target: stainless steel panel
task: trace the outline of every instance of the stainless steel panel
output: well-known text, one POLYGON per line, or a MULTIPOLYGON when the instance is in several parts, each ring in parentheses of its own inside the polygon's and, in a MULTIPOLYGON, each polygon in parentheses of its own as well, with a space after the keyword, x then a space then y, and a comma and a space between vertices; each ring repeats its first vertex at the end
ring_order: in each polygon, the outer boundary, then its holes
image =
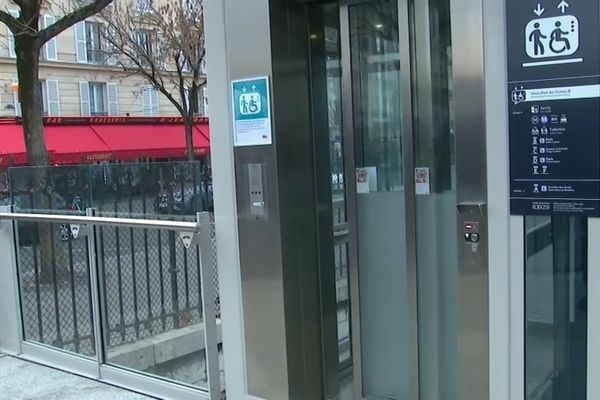
MULTIPOLYGON (((12 221, 8 220, 0 220, 0 252, 1 256, 0 269, 0 313, 3 317, 3 321, 0 327, 0 347, 5 351, 14 354, 21 353, 22 328, 20 307, 19 288, 17 273, 17 253, 15 247, 15 237, 18 233, 16 228, 12 221)), ((11 208, 7 206, 0 206, 0 211, 10 213, 11 208)))
POLYGON ((485 124, 485 94, 483 44, 483 21, 482 0, 451 0, 452 50, 456 140, 456 158, 458 182, 458 202, 485 202, 487 190, 487 179, 485 124))
MULTIPOLYGON (((263 146, 234 149, 238 219, 238 226, 243 310, 245 349, 246 393, 261 398, 289 399, 285 319, 283 293, 281 254, 281 241, 279 235, 279 205, 277 190, 276 154, 273 146, 263 146), (257 220, 251 215, 248 179, 248 164, 262 164, 265 175, 263 183, 264 196, 269 205, 267 217, 257 220)), ((250 2, 242 0, 225 0, 224 4, 225 10, 227 47, 226 51, 229 69, 228 81, 256 76, 272 75, 270 17, 269 0, 261 0, 250 2)), ((274 141, 277 142, 277 126, 274 130, 274 141)), ((273 104, 279 100, 271 94, 273 104)), ((278 82, 273 82, 272 91, 278 82)))
POLYGON ((307 40, 309 34, 305 7, 272 0, 270 4, 273 75, 273 89, 277 162, 277 178, 280 213, 280 229, 283 275, 290 399, 320 398, 322 393, 322 375, 318 249, 315 235, 317 231, 313 143, 308 57, 309 53, 307 40))
MULTIPOLYGON (((487 193, 487 168, 486 157, 484 68, 483 49, 483 17, 482 0, 451 0, 451 10, 453 75, 455 106, 457 193, 459 207, 463 204, 479 204, 486 203, 487 193)), ((458 244, 459 248, 460 320, 460 398, 466 400, 479 400, 489 398, 489 302, 487 250, 488 246, 487 233, 487 209, 483 207, 468 207, 459 214, 459 228, 471 220, 481 223, 482 235, 478 254, 468 254, 465 250, 464 239, 459 236, 458 244), (476 257, 478 261, 474 263, 472 257, 476 257)))
POLYGON ((251 215, 257 218, 260 218, 264 216, 266 212, 266 204, 264 200, 263 169, 262 164, 248 164, 248 175, 249 191, 251 215))
POLYGON ((266 1, 228 0, 226 4, 228 50, 231 79, 270 74, 272 82, 273 145, 235 148, 238 215, 248 394, 265 399, 320 398, 322 389, 322 377, 319 275, 315 194, 315 184, 309 84, 308 45, 308 32, 305 6, 281 1, 266 1), (248 180, 250 164, 261 164, 264 172, 263 189, 265 216, 257 219, 252 213, 248 180))

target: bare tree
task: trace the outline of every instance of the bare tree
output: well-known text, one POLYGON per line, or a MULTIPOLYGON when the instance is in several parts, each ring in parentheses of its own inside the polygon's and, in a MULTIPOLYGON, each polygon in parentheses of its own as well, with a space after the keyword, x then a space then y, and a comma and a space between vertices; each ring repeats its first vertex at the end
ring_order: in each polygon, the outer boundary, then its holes
POLYGON ((72 0, 69 6, 58 6, 51 0, 12 0, 20 9, 19 15, 15 17, 5 10, 0 10, 0 21, 6 25, 14 37, 14 41, 19 87, 19 95, 22 106, 23 125, 26 147, 30 165, 37 166, 45 166, 49 164, 49 158, 44 138, 43 118, 39 80, 39 66, 40 52, 44 44, 75 24, 99 12, 114 1, 112 0, 72 0), (59 11, 62 15, 55 23, 42 29, 40 25, 42 11, 47 9, 59 11))
POLYGON ((146 78, 151 85, 169 100, 182 116, 185 127, 188 160, 194 160, 193 131, 195 117, 200 109, 199 95, 206 82, 204 71, 205 46, 203 10, 202 0, 170 0, 155 7, 150 1, 144 2, 146 8, 135 7, 128 1, 102 13, 107 27, 104 34, 112 60, 126 72, 140 75, 146 78))
MULTIPOLYGON (((72 0, 64 2, 54 2, 54 0, 12 0, 19 8, 18 17, 5 10, 0 10, 0 21, 7 26, 14 38, 14 47, 19 85, 19 97, 22 107, 24 137, 30 165, 42 167, 49 165, 49 157, 45 141, 39 77, 39 59, 43 45, 73 25, 99 12, 114 1, 112 0, 72 0), (48 11, 55 14, 56 22, 46 27, 41 28, 41 14, 48 11)), ((52 278, 53 263, 55 274, 66 271, 66 264, 59 261, 63 255, 59 246, 54 246, 53 227, 49 224, 39 224, 40 254, 40 279, 44 282, 50 282, 52 278)), ((47 183, 48 171, 44 168, 38 168, 31 171, 31 179, 27 189, 32 193, 32 207, 42 210, 52 208, 52 198, 57 195, 47 183)))

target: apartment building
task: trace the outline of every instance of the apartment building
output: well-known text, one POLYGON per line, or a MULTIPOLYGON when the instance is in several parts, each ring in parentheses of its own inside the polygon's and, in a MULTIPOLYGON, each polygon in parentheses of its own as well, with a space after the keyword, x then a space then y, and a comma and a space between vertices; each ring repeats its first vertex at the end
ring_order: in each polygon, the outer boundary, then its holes
MULTIPOLYGON (((93 17, 77 24, 50 41, 42 48, 40 67, 41 91, 43 99, 44 114, 48 116, 160 116, 179 115, 174 106, 141 76, 125 72, 117 66, 113 59, 106 57, 106 45, 101 33, 103 26, 100 18, 93 17)), ((0 24, 0 117, 20 116, 21 112, 18 93, 18 83, 13 36, 4 24, 0 24)), ((18 14, 18 7, 11 0, 0 0, 0 7, 14 14, 18 14)), ((207 100, 205 88, 199 100, 198 116, 206 116, 207 100)), ((49 10, 43 13, 41 24, 46 26, 54 23, 56 16, 49 10)), ((147 12, 150 8, 150 0, 134 0, 140 13, 147 12)), ((147 35, 146 39, 150 46, 153 35, 147 35)))

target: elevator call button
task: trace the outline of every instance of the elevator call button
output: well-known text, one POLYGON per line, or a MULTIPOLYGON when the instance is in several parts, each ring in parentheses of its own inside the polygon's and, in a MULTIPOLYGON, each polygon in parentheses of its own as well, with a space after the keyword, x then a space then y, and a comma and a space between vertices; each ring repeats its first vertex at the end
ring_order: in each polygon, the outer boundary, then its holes
POLYGON ((465 242, 467 243, 476 244, 474 243, 479 243, 480 240, 479 225, 480 224, 472 222, 468 222, 464 224, 464 234, 465 242))

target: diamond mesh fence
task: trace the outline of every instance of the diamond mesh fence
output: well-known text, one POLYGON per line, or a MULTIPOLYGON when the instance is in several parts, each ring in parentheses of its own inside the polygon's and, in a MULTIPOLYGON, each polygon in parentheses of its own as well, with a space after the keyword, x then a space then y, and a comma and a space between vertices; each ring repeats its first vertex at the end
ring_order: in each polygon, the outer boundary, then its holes
MULTIPOLYGON (((122 365, 136 369, 145 369, 138 365, 126 365, 119 356, 137 346, 200 333, 203 317, 199 247, 185 248, 175 232, 148 229, 101 226, 95 227, 95 241, 92 245, 93 253, 88 249, 88 236, 73 238, 68 224, 22 223, 18 223, 18 266, 22 314, 25 339, 89 357, 95 356, 98 345, 95 341, 90 266, 93 256, 98 273, 103 344, 109 358, 122 365)), ((170 163, 161 165, 125 165, 111 166, 110 170, 88 166, 69 171, 45 171, 46 182, 53 183, 50 190, 35 191, 33 182, 40 177, 35 171, 19 169, 11 171, 11 204, 20 212, 50 212, 83 214, 86 207, 94 207, 97 216, 110 216, 195 221, 197 213, 212 211, 212 186, 204 166, 199 163, 170 163), (70 191, 65 190, 64 185, 70 186, 70 191)), ((153 365, 146 368, 149 372, 199 386, 205 385, 206 373, 194 376, 186 371, 175 373, 162 365, 153 365)), ((213 274, 207 277, 220 315, 214 222, 211 214, 211 244, 202 248, 209 248, 213 274)))
POLYGON ((91 305, 91 289, 89 271, 89 254, 86 241, 75 241, 69 234, 65 239, 63 226, 55 224, 19 223, 18 228, 19 238, 28 238, 18 242, 18 266, 25 340, 42 343, 87 356, 92 356, 96 354, 91 305), (41 236, 50 239, 46 244, 40 240, 41 236))
POLYGON ((173 232, 128 228, 100 227, 99 234, 98 256, 100 268, 100 277, 103 289, 105 342, 107 346, 112 347, 199 323, 202 319, 202 307, 200 293, 199 255, 198 246, 187 251, 173 232))

